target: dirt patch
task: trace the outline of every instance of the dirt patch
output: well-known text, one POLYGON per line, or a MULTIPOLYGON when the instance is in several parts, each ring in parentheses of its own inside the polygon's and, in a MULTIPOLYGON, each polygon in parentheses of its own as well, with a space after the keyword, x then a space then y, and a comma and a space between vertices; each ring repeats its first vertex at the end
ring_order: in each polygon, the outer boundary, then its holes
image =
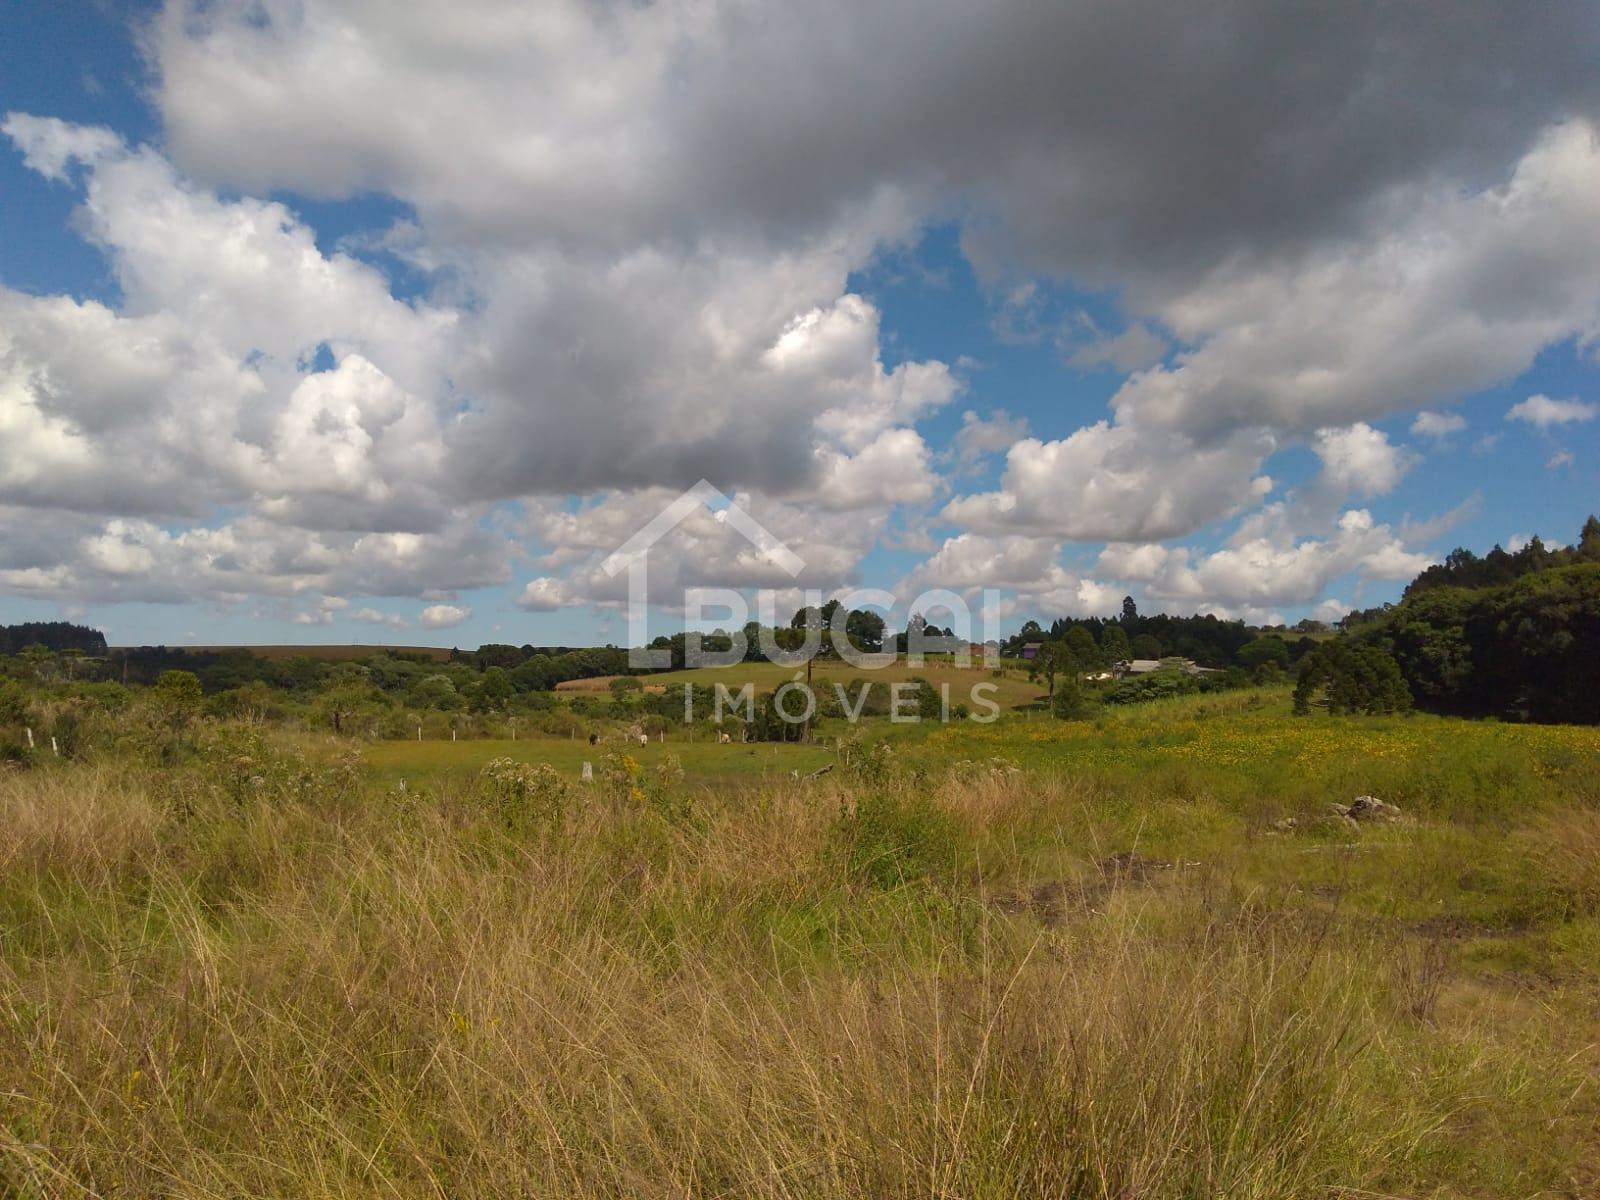
POLYGON ((991 902, 1001 911, 1014 914, 1030 914, 1046 926, 1060 925, 1070 914, 1087 915, 1101 910, 1107 899, 1119 888, 1152 886, 1171 876, 1180 866, 1199 866, 1199 863, 1182 863, 1147 858, 1130 850, 1102 858, 1094 864, 1095 872, 1083 879, 1046 881, 994 896, 991 902))
POLYGON ((1178 864, 1171 861, 1149 859, 1133 851, 1124 851, 1102 858, 1096 865, 1102 876, 1123 882, 1144 882, 1157 872, 1174 870, 1178 864))
POLYGON ((992 902, 1000 911, 1015 915, 1030 914, 1046 926, 1058 926, 1071 914, 1085 914, 1093 911, 1109 892, 1109 888, 1096 884, 1084 884, 1077 881, 1054 880, 995 896, 992 902))

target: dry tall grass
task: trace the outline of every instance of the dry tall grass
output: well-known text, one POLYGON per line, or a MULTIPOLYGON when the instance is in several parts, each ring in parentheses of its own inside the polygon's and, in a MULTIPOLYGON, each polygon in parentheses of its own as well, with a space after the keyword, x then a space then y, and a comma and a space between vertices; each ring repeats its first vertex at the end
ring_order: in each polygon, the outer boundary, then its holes
POLYGON ((1382 941, 1312 914, 1279 910, 1217 871, 1096 869, 1093 845, 1046 846, 1058 816, 1092 801, 1079 787, 1008 779, 694 797, 693 805, 583 806, 554 823, 508 836, 469 797, 376 793, 334 776, 299 798, 237 795, 213 776, 137 776, 89 769, 0 777, 0 1196, 176 1196, 1281 1197, 1367 1195, 1424 1182, 1458 1099, 1428 1075, 1430 1026, 1406 1020, 1390 995, 1382 941), (1083 870, 1042 882, 1036 870, 1072 854, 1083 870))

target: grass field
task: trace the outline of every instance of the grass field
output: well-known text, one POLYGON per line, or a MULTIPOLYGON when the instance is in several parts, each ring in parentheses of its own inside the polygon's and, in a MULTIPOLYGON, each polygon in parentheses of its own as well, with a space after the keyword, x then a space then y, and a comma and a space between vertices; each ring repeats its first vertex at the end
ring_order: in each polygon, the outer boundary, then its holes
POLYGON ((592 748, 585 739, 543 737, 462 741, 398 741, 374 743, 364 754, 380 780, 430 781, 445 779, 459 783, 474 776, 488 762, 502 756, 529 763, 548 763, 576 782, 584 761, 595 763, 607 752, 627 752, 647 767, 655 767, 670 755, 680 762, 690 783, 708 785, 727 780, 756 780, 786 778, 793 770, 809 773, 833 758, 832 750, 823 745, 757 744, 721 744, 703 737, 691 743, 677 733, 665 744, 652 739, 646 747, 613 740, 592 748))
POLYGON ((1291 718, 1282 690, 1186 699, 1069 723, 1011 713, 992 725, 874 726, 831 773, 807 783, 789 775, 836 759, 831 746, 600 746, 549 740, 345 744, 208 728, 183 763, 156 771, 119 760, 0 774, 0 1196, 531 1196, 1367 1198, 1592 1197, 1600 1188, 1600 730, 1439 720, 1291 718), (1400 822, 1356 825, 1326 809, 1368 792, 1400 805, 1400 822), (482 767, 503 758, 551 765, 552 773, 482 767), (596 761, 596 785, 575 784, 583 760, 596 761))

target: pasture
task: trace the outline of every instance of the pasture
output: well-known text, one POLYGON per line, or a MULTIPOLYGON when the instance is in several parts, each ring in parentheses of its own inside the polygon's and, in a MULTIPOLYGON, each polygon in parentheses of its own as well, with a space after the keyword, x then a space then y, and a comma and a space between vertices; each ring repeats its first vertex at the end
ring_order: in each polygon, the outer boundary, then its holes
POLYGON ((573 781, 579 780, 583 761, 595 763, 606 753, 627 753, 647 767, 656 767, 670 756, 680 762, 689 783, 708 786, 727 781, 761 782, 785 779, 796 769, 803 774, 817 769, 833 757, 829 744, 800 745, 775 743, 722 744, 702 735, 694 742, 676 731, 663 743, 652 737, 646 746, 613 736, 598 746, 590 746, 586 739, 545 736, 457 741, 390 741, 373 743, 363 754, 378 779, 420 781, 450 780, 460 784, 469 780, 487 763, 498 758, 551 766, 573 781))

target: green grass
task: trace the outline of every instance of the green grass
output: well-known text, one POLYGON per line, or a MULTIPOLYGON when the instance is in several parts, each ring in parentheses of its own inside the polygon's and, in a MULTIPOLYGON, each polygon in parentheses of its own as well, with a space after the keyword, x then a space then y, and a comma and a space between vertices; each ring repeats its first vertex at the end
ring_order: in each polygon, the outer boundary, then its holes
POLYGON ((834 758, 831 746, 600 746, 557 739, 372 744, 355 760, 328 739, 208 732, 180 764, 157 771, 114 760, 0 774, 0 1195, 999 1197, 1578 1197, 1600 1193, 1594 1132, 1600 1119, 1600 730, 1435 720, 1292 719, 1281 690, 1177 701, 1070 723, 1020 716, 943 728, 873 725, 889 755, 855 754, 813 783, 789 778, 834 758), (1354 831, 1315 818, 1364 791, 1399 802, 1408 820, 1354 831), (483 764, 508 756, 556 771, 482 777, 483 764), (601 770, 592 788, 574 782, 584 759, 601 770), (684 780, 659 772, 674 755, 684 780))
POLYGON ((786 779, 795 769, 805 775, 832 760, 832 750, 825 746, 769 743, 721 744, 702 736, 691 742, 676 732, 664 743, 652 738, 646 747, 612 738, 598 746, 590 746, 584 738, 534 737, 456 741, 393 741, 373 743, 362 752, 380 779, 391 782, 404 778, 414 783, 447 778, 458 782, 470 778, 488 762, 503 756, 530 763, 547 763, 577 783, 583 762, 597 764, 606 752, 627 752, 649 768, 671 755, 678 758, 690 782, 699 784, 786 779))

